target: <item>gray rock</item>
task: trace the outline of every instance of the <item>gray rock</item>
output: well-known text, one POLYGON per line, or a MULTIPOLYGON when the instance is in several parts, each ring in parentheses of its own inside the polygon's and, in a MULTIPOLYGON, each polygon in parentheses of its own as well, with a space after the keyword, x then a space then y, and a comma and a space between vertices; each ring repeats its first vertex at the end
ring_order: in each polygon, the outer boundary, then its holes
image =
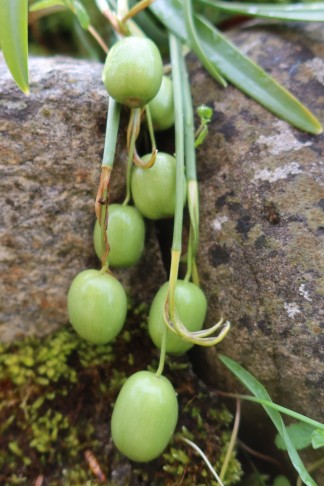
MULTIPOLYGON (((197 350, 200 363, 204 363, 204 375, 219 388, 233 389, 236 385, 233 378, 218 361, 216 352, 221 352, 235 359, 254 374, 266 387, 275 401, 323 421, 324 377, 323 316, 324 274, 323 242, 324 230, 324 183, 323 162, 324 137, 308 135, 279 120, 232 87, 222 91, 195 63, 191 78, 195 102, 213 106, 215 112, 208 140, 198 151, 199 174, 201 186, 201 232, 199 262, 201 281, 209 299, 209 324, 223 316, 232 322, 231 334, 217 348, 197 350)), ((324 122, 324 44, 323 27, 318 25, 303 27, 299 23, 277 27, 258 26, 232 34, 233 41, 300 99, 324 122)))
MULTIPOLYGON (((0 203, 1 207, 0 226, 0 270, 2 278, 0 285, 0 340, 9 340, 17 336, 29 334, 41 335, 50 332, 67 321, 66 304, 66 294, 72 279, 81 270, 100 266, 95 258, 92 243, 92 233, 95 220, 94 201, 99 181, 101 160, 103 152, 108 96, 101 82, 102 66, 98 63, 60 58, 30 58, 30 97, 25 97, 14 84, 4 64, 4 59, 0 57, 1 74, 0 81, 0 164, 1 180, 0 203)), ((116 272, 130 294, 144 300, 152 296, 165 276, 155 240, 153 236, 142 263, 128 272, 116 272)), ((122 128, 117 143, 117 155, 111 181, 111 201, 122 201, 124 197, 125 164, 127 159, 125 148, 125 131, 127 111, 121 119, 122 128)))

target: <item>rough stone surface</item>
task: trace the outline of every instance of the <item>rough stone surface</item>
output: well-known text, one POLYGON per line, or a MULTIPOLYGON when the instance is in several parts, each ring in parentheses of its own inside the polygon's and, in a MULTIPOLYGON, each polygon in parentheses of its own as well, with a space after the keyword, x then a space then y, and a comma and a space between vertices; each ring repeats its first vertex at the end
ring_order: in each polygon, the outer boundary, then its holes
MULTIPOLYGON (((45 334, 67 322, 66 305, 66 294, 73 276, 84 268, 98 267, 92 245, 92 232, 95 219, 94 212, 94 200, 99 180, 101 159, 103 151, 108 96, 100 81, 102 68, 100 64, 61 58, 30 59, 30 97, 25 97, 14 84, 4 64, 4 60, 0 56, 0 164, 1 180, 0 203, 1 207, 0 226, 0 269, 1 273, 0 294, 0 339, 4 341, 23 334, 45 334)), ((154 293, 165 276, 154 238, 150 238, 150 245, 142 263, 128 272, 116 272, 132 296, 147 300, 154 293)), ((111 201, 122 201, 125 192, 124 187, 126 154, 125 149, 125 132, 122 128, 117 144, 117 154, 111 182, 111 201)), ((121 123, 125 127, 126 111, 121 123)))
MULTIPOLYGON (((323 157, 324 137, 308 135, 277 119, 261 107, 233 88, 217 89, 211 79, 195 63, 191 78, 196 103, 203 102, 213 107, 215 112, 208 140, 199 150, 198 157, 201 188, 201 233, 199 263, 202 285, 209 299, 209 324, 222 315, 232 322, 232 331, 218 348, 198 350, 200 363, 204 361, 204 371, 209 380, 218 386, 233 389, 234 379, 217 360, 217 350, 232 357, 257 376, 277 402, 323 421, 324 379, 323 316, 324 288, 324 186, 323 157)), ((280 28, 257 27, 232 34, 234 42, 300 99, 324 122, 324 35, 322 26, 306 26, 291 24, 280 28)))

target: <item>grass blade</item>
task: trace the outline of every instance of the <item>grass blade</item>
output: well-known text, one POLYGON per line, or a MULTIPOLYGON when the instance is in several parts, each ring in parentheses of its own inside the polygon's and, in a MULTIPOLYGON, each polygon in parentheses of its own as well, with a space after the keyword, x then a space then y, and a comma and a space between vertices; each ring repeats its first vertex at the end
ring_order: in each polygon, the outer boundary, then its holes
POLYGON ((228 13, 245 15, 255 17, 267 18, 290 21, 306 21, 315 22, 324 21, 324 3, 314 3, 312 4, 306 3, 282 5, 278 4, 259 4, 255 3, 227 2, 207 0, 200 0, 200 2, 214 8, 228 13))
POLYGON ((36 12, 41 10, 59 6, 65 6, 65 2, 62 0, 38 0, 29 7, 29 11, 32 12, 36 12))
MULTIPOLYGON (((266 405, 262 406, 272 421, 286 445, 287 451, 293 465, 303 482, 308 486, 317 486, 315 482, 311 477, 306 469, 297 452, 290 438, 286 428, 279 413, 266 405)), ((250 391, 254 395, 262 400, 272 401, 268 393, 261 383, 251 374, 235 361, 223 355, 218 355, 221 361, 250 391)))
POLYGON ((29 94, 28 67, 28 0, 1 0, 0 5, 0 45, 7 65, 13 78, 18 86, 25 94, 29 94))
POLYGON ((243 400, 251 401, 259 404, 268 406, 297 420, 313 427, 314 428, 318 428, 324 432, 324 424, 321 423, 304 415, 291 410, 287 408, 277 404, 272 401, 265 400, 255 396, 237 394, 227 394, 227 396, 231 396, 233 398, 237 398, 243 400))
POLYGON ((221 75, 215 65, 210 62, 208 58, 205 54, 203 49, 201 45, 195 28, 194 19, 192 7, 192 0, 188 0, 183 3, 183 9, 185 21, 186 29, 190 45, 197 56, 207 71, 216 80, 222 85, 220 86, 226 87, 227 85, 226 81, 221 75))
MULTIPOLYGON (((207 58, 225 78, 277 116, 285 120, 292 125, 300 129, 313 134, 318 134, 322 132, 322 128, 319 122, 313 114, 295 97, 258 66, 243 54, 212 25, 205 19, 196 15, 195 24, 201 45, 207 58)), ((182 3, 178 0, 156 0, 149 8, 165 26, 190 45, 182 13, 182 3)))

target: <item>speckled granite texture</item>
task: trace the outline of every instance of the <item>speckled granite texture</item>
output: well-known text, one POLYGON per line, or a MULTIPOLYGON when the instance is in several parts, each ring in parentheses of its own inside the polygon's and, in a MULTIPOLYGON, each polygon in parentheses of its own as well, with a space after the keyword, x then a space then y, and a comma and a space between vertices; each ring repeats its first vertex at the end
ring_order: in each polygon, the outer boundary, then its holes
MULTIPOLYGON (((209 324, 223 315, 233 323, 231 333, 217 349, 240 362, 259 378, 277 401, 323 420, 324 378, 323 349, 324 304, 324 162, 323 157, 324 137, 308 135, 279 120, 232 87, 225 90, 216 88, 212 80, 195 63, 191 76, 195 101, 203 102, 213 107, 215 111, 208 141, 199 149, 198 158, 201 187, 201 233, 199 263, 202 284, 209 299, 209 324)), ((324 124, 324 32, 322 26, 291 24, 271 29, 261 26, 233 33, 234 42, 307 105, 324 124)), ((232 387, 231 377, 218 362, 215 349, 199 350, 199 361, 204 361, 209 379, 219 386, 232 387)))
MULTIPOLYGON (((60 58, 40 58, 30 59, 30 96, 27 97, 18 90, 9 76, 2 57, 0 57, 0 173, 0 204, 1 208, 0 225, 0 269, 1 273, 0 294, 0 340, 9 340, 16 336, 28 334, 45 334, 67 322, 66 303, 66 294, 73 276, 84 268, 98 268, 92 245, 92 232, 95 220, 94 201, 99 181, 101 160, 103 152, 108 96, 101 82, 102 65, 96 63, 60 58)), ((117 272, 131 294, 136 285, 135 297, 146 299, 153 296, 159 285, 158 276, 163 270, 156 241, 151 237, 151 243, 141 264, 128 271, 117 272), (153 253, 155 264, 151 265, 153 253)), ((125 131, 121 130, 117 143, 117 155, 111 181, 112 201, 122 201, 125 193, 124 186, 126 156, 125 145, 125 131)), ((127 112, 125 112, 121 122, 125 128, 127 112)))

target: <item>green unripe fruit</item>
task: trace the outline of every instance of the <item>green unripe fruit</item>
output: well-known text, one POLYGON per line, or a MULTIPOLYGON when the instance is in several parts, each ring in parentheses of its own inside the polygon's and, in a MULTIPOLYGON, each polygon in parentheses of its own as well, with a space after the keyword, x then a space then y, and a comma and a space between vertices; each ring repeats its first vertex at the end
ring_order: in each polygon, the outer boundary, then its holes
POLYGON ((80 272, 73 280, 68 293, 67 301, 69 318, 72 325, 75 330, 81 337, 90 342, 96 344, 102 344, 107 343, 114 339, 121 330, 125 321, 127 310, 127 300, 125 292, 119 281, 111 275, 92 269, 80 272))
POLYGON ((175 391, 168 379, 163 376, 159 376, 147 371, 140 371, 131 376, 124 384, 117 398, 112 416, 111 425, 112 438, 116 446, 125 456, 134 461, 147 462, 153 460, 161 454, 172 437, 178 419, 178 405, 175 391))
POLYGON ((117 101, 132 108, 142 107, 150 101, 158 92, 162 81, 163 67, 161 56, 157 46, 150 39, 142 37, 131 36, 118 41, 110 50, 107 56, 102 76, 102 78, 109 95, 117 101))
POLYGON ((156 131, 165 130, 173 126, 175 121, 173 98, 173 92, 172 81, 167 76, 163 76, 161 86, 157 94, 149 104, 150 114, 151 114, 153 126, 156 131))
MULTIPOLYGON (((199 287, 189 281, 178 280, 176 285, 175 296, 175 303, 177 312, 180 319, 186 328, 190 331, 198 331, 202 329, 207 310, 207 303, 205 295, 199 287)), ((164 331, 166 325, 164 321, 164 307, 168 291, 168 281, 158 291, 153 300, 150 310, 148 322, 148 332, 155 346, 161 349, 162 338, 164 331)), ((184 340, 169 329, 167 329, 166 353, 181 355, 191 348, 193 344, 184 340)))
MULTIPOLYGON (((137 166, 133 168, 131 178, 131 189, 134 202, 137 208, 144 217, 155 220, 172 217, 175 211, 176 193, 176 159, 167 153, 158 152, 154 165, 150 169, 145 169, 137 166)), ((141 158, 144 162, 148 162, 151 158, 151 154, 147 154, 141 158)), ((185 177, 184 179, 184 193, 186 193, 185 177)), ((183 203, 185 205, 185 196, 183 203)))
MULTIPOLYGON (((123 268, 131 266, 137 263, 142 255, 144 249, 145 237, 145 224, 143 218, 139 212, 135 207, 116 204, 109 205, 108 216, 108 227, 107 232, 110 249, 108 257, 108 262, 111 267, 119 267, 123 268)), ((94 244, 95 252, 100 260, 102 255, 101 228, 96 220, 94 231, 94 244)))

